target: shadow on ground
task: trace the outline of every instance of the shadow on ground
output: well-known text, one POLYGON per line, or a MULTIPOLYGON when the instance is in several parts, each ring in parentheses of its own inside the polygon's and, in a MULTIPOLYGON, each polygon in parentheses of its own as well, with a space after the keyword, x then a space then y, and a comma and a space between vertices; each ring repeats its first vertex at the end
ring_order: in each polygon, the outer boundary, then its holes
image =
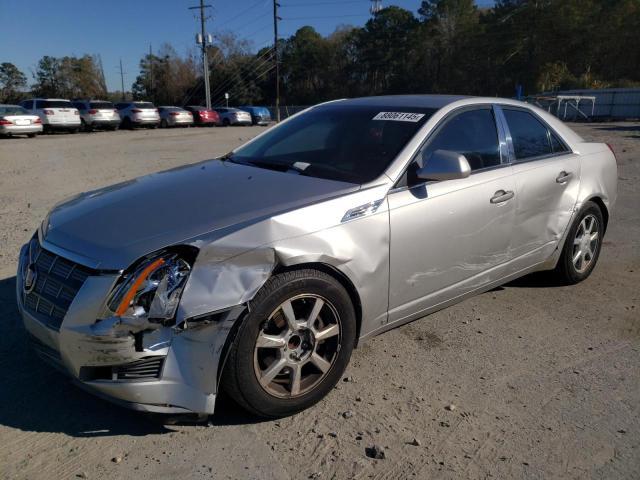
MULTIPOLYGON (((76 387, 69 378, 44 363, 31 349, 26 331, 22 325, 15 298, 16 277, 0 279, 0 320, 4 327, 0 342, 0 424, 24 431, 47 432, 57 432, 76 437, 94 437, 118 435, 143 436, 150 434, 160 434, 172 432, 171 424, 194 425, 194 418, 186 416, 174 417, 149 415, 128 410, 97 398, 76 387)), ((217 408, 216 415, 209 419, 209 426, 254 423, 259 420, 244 413, 231 402, 222 399, 217 408)))

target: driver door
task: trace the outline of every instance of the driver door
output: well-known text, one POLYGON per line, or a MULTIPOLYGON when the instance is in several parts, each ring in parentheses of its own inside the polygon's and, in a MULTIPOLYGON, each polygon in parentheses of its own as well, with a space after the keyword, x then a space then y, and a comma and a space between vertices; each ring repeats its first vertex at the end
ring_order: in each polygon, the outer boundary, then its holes
POLYGON ((414 164, 421 166, 435 150, 442 149, 464 154, 473 170, 467 178, 434 182, 411 182, 411 165, 407 174, 407 186, 393 189, 388 196, 390 215, 390 266, 389 323, 408 321, 437 309, 449 301, 471 291, 481 288, 502 275, 511 259, 510 246, 515 214, 515 190, 513 176, 499 138, 493 111, 490 106, 479 106, 455 112, 445 119, 418 154, 414 164))

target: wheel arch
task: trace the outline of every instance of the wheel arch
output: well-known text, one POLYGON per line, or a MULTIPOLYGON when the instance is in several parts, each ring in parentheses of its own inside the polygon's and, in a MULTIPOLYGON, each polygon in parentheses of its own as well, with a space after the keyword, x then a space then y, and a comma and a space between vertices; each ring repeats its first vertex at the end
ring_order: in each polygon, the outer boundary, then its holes
MULTIPOLYGON (((348 276, 333 266, 322 262, 308 262, 292 265, 286 265, 279 264, 272 272, 272 276, 287 272, 299 270, 310 269, 316 270, 324 273, 332 277, 336 280, 344 287, 348 294, 354 307, 356 318, 356 334, 354 347, 357 347, 360 335, 362 319, 362 309, 360 297, 355 286, 348 276)), ((219 385, 231 346, 241 325, 244 321, 248 312, 247 308, 243 313, 236 321, 228 334, 220 354, 220 359, 216 374, 216 384, 219 385)))
POLYGON ((609 219, 609 212, 607 207, 603 199, 599 195, 595 195, 585 200, 585 202, 590 201, 596 204, 600 209, 603 217, 604 223, 603 230, 603 234, 606 233, 607 228, 609 219))
POLYGON ((286 265, 278 265, 273 272, 274 275, 290 271, 309 269, 320 271, 332 277, 340 283, 346 290, 351 300, 356 316, 356 335, 355 346, 357 346, 360 335, 362 319, 362 306, 360 296, 355 286, 346 274, 335 267, 329 264, 321 262, 309 262, 285 266, 286 265))

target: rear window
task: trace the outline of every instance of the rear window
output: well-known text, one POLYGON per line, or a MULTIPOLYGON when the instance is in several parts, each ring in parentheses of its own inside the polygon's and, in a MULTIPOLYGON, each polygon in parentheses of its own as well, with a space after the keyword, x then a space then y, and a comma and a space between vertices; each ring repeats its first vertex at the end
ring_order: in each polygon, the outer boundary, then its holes
POLYGON ((39 102, 37 102, 43 106, 39 108, 71 108, 72 106, 71 102, 70 101, 60 100, 44 100, 45 101, 39 102))
POLYGON ((105 101, 99 101, 95 102, 90 102, 90 108, 95 109, 113 109, 114 107, 113 103, 105 101))
POLYGON ((29 114, 27 110, 22 107, 18 106, 0 106, 0 115, 27 115, 29 114))
POLYGON ((552 154, 552 147, 547 127, 531 114, 521 110, 503 109, 504 114, 507 121, 512 138, 516 159, 520 160, 552 154))
POLYGON ((154 109, 156 108, 153 103, 149 102, 135 102, 134 105, 137 108, 154 109))

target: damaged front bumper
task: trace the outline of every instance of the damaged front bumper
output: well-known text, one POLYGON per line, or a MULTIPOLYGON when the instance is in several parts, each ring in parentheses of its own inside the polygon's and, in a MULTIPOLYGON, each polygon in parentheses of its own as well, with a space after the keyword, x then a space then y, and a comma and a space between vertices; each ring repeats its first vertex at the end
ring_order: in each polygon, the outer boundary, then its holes
POLYGON ((98 273, 88 276, 73 298, 59 325, 52 325, 46 318, 46 313, 31 304, 25 305, 25 284, 23 272, 28 270, 28 249, 26 245, 21 251, 16 286, 17 303, 26 329, 32 338, 36 349, 47 361, 72 377, 79 385, 95 394, 132 409, 158 413, 186 413, 211 414, 214 410, 220 361, 227 337, 232 327, 246 308, 242 305, 226 309, 218 314, 208 316, 195 323, 183 323, 176 327, 165 327, 133 333, 115 333, 106 328, 96 328, 96 321, 104 310, 105 301, 119 278, 117 273, 98 273))

